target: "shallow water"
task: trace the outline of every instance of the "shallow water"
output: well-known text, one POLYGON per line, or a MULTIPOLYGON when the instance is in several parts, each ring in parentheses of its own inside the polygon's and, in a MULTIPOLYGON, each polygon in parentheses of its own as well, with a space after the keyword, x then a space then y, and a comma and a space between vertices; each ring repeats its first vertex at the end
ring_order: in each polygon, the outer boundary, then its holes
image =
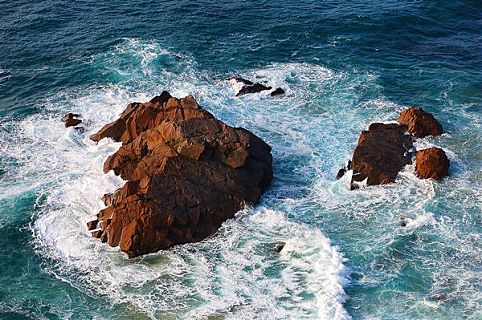
POLYGON ((477 1, 442 2, 434 5, 418 2, 368 2, 363 5, 330 2, 287 1, 283 6, 264 2, 179 2, 154 5, 141 2, 121 5, 108 2, 72 4, 54 1, 34 4, 1 2, 0 45, 4 57, 0 62, 0 164, 0 319, 71 319, 172 319, 211 318, 242 319, 482 319, 481 306, 482 117, 481 10, 477 1), (102 208, 101 195, 122 185, 120 178, 102 173, 103 160, 120 146, 108 140, 93 144, 87 136, 115 118, 131 101, 145 101, 166 89, 174 96, 193 95, 200 104, 226 123, 253 131, 273 147, 275 179, 259 205, 242 211, 209 240, 130 260, 90 236, 84 225, 102 208), (413 168, 407 165, 395 184, 349 191, 349 175, 337 181, 333 177, 353 151, 359 132, 375 121, 390 121, 408 105, 418 105, 435 114, 448 133, 418 141, 419 146, 443 146, 451 161, 450 178, 440 182, 417 180, 413 168), (263 93, 236 98, 231 85, 220 81, 233 74, 285 88, 287 95, 274 99, 263 93), (85 132, 64 128, 60 117, 69 110, 83 115, 85 132), (271 250, 279 240, 287 243, 281 255, 271 250), (406 229, 398 225, 402 217, 408 221, 406 229))

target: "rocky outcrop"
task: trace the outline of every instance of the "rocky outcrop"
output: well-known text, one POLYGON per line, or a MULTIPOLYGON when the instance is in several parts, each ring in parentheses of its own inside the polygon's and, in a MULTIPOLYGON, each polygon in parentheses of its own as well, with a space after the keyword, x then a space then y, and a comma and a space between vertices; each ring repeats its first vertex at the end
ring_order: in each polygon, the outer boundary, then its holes
POLYGON ((400 113, 398 120, 399 123, 406 125, 409 132, 417 138, 421 138, 430 135, 435 136, 443 134, 443 129, 440 123, 435 119, 433 115, 427 112, 420 108, 410 107, 410 108, 400 113))
POLYGON ((267 90, 271 90, 272 88, 273 87, 268 87, 264 85, 259 83, 255 83, 255 84, 248 85, 244 85, 239 91, 236 95, 237 96, 253 93, 256 93, 267 90))
POLYGON ((336 178, 337 180, 342 178, 345 174, 347 171, 352 169, 352 162, 350 159, 345 166, 343 168, 339 169, 338 174, 337 172, 336 178))
POLYGON ((416 171, 419 178, 426 179, 431 179, 440 180, 444 177, 448 176, 449 165, 449 161, 444 151, 439 148, 434 147, 422 150, 416 152, 416 171))
POLYGON ((171 96, 168 92, 163 91, 160 96, 157 96, 147 103, 130 103, 118 119, 104 126, 96 133, 90 136, 90 139, 97 142, 106 137, 111 138, 116 141, 120 141, 125 144, 131 141, 141 133, 156 126, 164 121, 177 121, 202 115, 201 109, 189 108, 189 103, 197 104, 191 96, 183 100, 184 105, 179 107, 177 103, 173 99, 169 105, 163 105, 169 101, 171 96))
POLYGON ((356 189, 360 183, 366 180, 367 185, 387 184, 395 181, 399 171, 410 162, 410 150, 412 147, 412 141, 410 136, 405 134, 406 127, 398 124, 394 124, 372 123, 367 131, 362 131, 353 155, 352 162, 353 171, 351 189, 356 189))
POLYGON ((271 96, 275 96, 284 95, 285 93, 285 91, 283 89, 278 87, 278 88, 271 92, 270 94, 271 96))
MULTIPOLYGON (((362 131, 352 158, 353 173, 351 183, 351 190, 358 188, 363 182, 367 185, 376 185, 394 182, 400 170, 406 165, 411 163, 414 152, 413 145, 413 139, 430 135, 439 135, 443 132, 442 127, 432 115, 419 108, 412 107, 400 113, 398 123, 372 123, 367 131, 362 131)), ((431 178, 439 180, 444 176, 448 175, 449 162, 442 149, 432 148, 426 150, 418 151, 416 155, 416 170, 420 178, 431 178)), ((346 168, 341 168, 337 175, 337 179, 344 175, 346 168)))
POLYGON ((72 113, 68 113, 64 115, 64 119, 65 127, 69 127, 74 126, 74 127, 82 123, 82 120, 78 119, 77 119, 80 115, 72 113))
POLYGON ((107 207, 99 212, 97 228, 92 235, 113 246, 118 246, 131 257, 169 248, 173 245, 199 241, 214 233, 226 219, 232 218, 246 203, 251 204, 257 203, 272 179, 272 165, 271 148, 259 138, 247 130, 228 126, 200 107, 192 97, 177 99, 165 92, 146 103, 131 103, 116 121, 106 125, 90 138, 95 141, 108 137, 123 143, 120 149, 105 161, 104 172, 112 171, 126 180, 126 184, 112 195, 103 196, 107 207))

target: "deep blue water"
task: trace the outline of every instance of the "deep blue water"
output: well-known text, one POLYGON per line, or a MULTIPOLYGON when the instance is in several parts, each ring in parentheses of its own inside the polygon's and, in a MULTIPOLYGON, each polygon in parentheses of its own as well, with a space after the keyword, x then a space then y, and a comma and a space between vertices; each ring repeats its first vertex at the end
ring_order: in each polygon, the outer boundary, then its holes
POLYGON ((480 1, 363 1, 174 1, 170 2, 66 1, 0 1, 0 319, 384 319, 482 319, 482 5, 480 1), (89 236, 84 224, 103 207, 99 196, 123 184, 117 177, 102 174, 102 162, 119 146, 106 140, 95 146, 87 136, 118 115, 129 102, 147 100, 164 89, 177 96, 193 95, 202 105, 228 124, 245 127, 265 139, 273 148, 275 179, 259 206, 246 210, 206 241, 130 260, 115 248, 108 248, 89 236), (442 123, 447 134, 418 141, 419 146, 442 146, 451 160, 450 177, 442 182, 417 180, 411 166, 403 170, 395 184, 349 191, 349 175, 336 182, 334 176, 353 151, 359 132, 372 122, 394 120, 400 111, 413 104, 431 112, 442 123), (233 88, 220 81, 234 74, 285 88, 288 94, 275 100, 263 94, 235 98, 233 88), (60 118, 68 110, 83 114, 85 133, 64 128, 60 118), (288 243, 281 255, 273 254, 271 248, 278 240, 288 243), (400 218, 408 219, 407 228, 399 226, 400 218))

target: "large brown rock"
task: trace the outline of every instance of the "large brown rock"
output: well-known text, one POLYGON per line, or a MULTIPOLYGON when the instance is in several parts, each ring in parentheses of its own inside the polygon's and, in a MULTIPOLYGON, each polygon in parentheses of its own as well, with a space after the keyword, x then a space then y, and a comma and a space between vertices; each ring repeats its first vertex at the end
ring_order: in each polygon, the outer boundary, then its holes
POLYGON ((171 97, 166 91, 159 96, 146 103, 131 103, 117 120, 105 126, 90 138, 95 141, 108 137, 123 143, 119 150, 108 158, 104 165, 104 172, 112 170, 128 182, 108 199, 111 204, 97 215, 102 233, 93 235, 113 246, 118 246, 131 257, 153 252, 179 244, 199 241, 214 233, 226 219, 232 218, 246 203, 251 204, 257 203, 272 179, 272 166, 271 147, 246 129, 230 127, 200 107, 192 97, 180 99, 171 97))
POLYGON ((423 179, 430 179, 441 180, 443 177, 448 176, 449 165, 449 161, 444 151, 439 148, 434 147, 422 150, 416 152, 416 170, 419 177, 423 179))
POLYGON ((413 146, 411 137, 405 134, 406 126, 397 124, 372 123, 369 127, 368 131, 362 131, 353 155, 352 161, 353 173, 351 183, 351 189, 356 189, 359 183, 365 180, 367 185, 372 185, 385 184, 394 182, 399 172, 406 164, 410 163, 410 150, 413 146))
POLYGON ((435 136, 443 134, 443 129, 440 123, 435 119, 433 115, 427 112, 420 108, 410 107, 410 108, 400 113, 398 120, 398 122, 407 126, 409 132, 416 137, 421 138, 430 135, 435 136))

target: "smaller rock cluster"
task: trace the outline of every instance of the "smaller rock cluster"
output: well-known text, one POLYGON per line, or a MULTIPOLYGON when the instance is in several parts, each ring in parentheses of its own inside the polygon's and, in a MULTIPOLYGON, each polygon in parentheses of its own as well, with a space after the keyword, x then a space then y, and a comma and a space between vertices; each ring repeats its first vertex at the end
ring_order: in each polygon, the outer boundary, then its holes
MULTIPOLYGON (((238 77, 232 77, 227 79, 227 81, 233 81, 239 83, 243 85, 239 91, 237 92, 236 96, 239 96, 252 93, 257 93, 262 91, 271 90, 272 88, 273 87, 266 86, 260 83, 253 83, 252 81, 238 77)), ((281 88, 278 87, 269 94, 272 96, 277 96, 285 94, 285 91, 281 88)))
MULTIPOLYGON (((443 134, 443 129, 440 123, 429 113, 420 108, 413 107, 401 112, 397 122, 391 123, 372 123, 366 131, 361 131, 351 162, 353 173, 351 181, 351 189, 357 189, 363 181, 368 185, 374 185, 385 184, 394 182, 398 174, 406 164, 411 164, 415 150, 413 144, 414 139, 425 137, 429 135, 435 136, 443 134)), ((442 149, 433 147, 428 149, 415 151, 416 170, 418 178, 425 179, 429 178, 439 180, 448 175, 449 161, 442 149)), ((337 173, 337 180, 350 168, 344 167, 337 173)))

